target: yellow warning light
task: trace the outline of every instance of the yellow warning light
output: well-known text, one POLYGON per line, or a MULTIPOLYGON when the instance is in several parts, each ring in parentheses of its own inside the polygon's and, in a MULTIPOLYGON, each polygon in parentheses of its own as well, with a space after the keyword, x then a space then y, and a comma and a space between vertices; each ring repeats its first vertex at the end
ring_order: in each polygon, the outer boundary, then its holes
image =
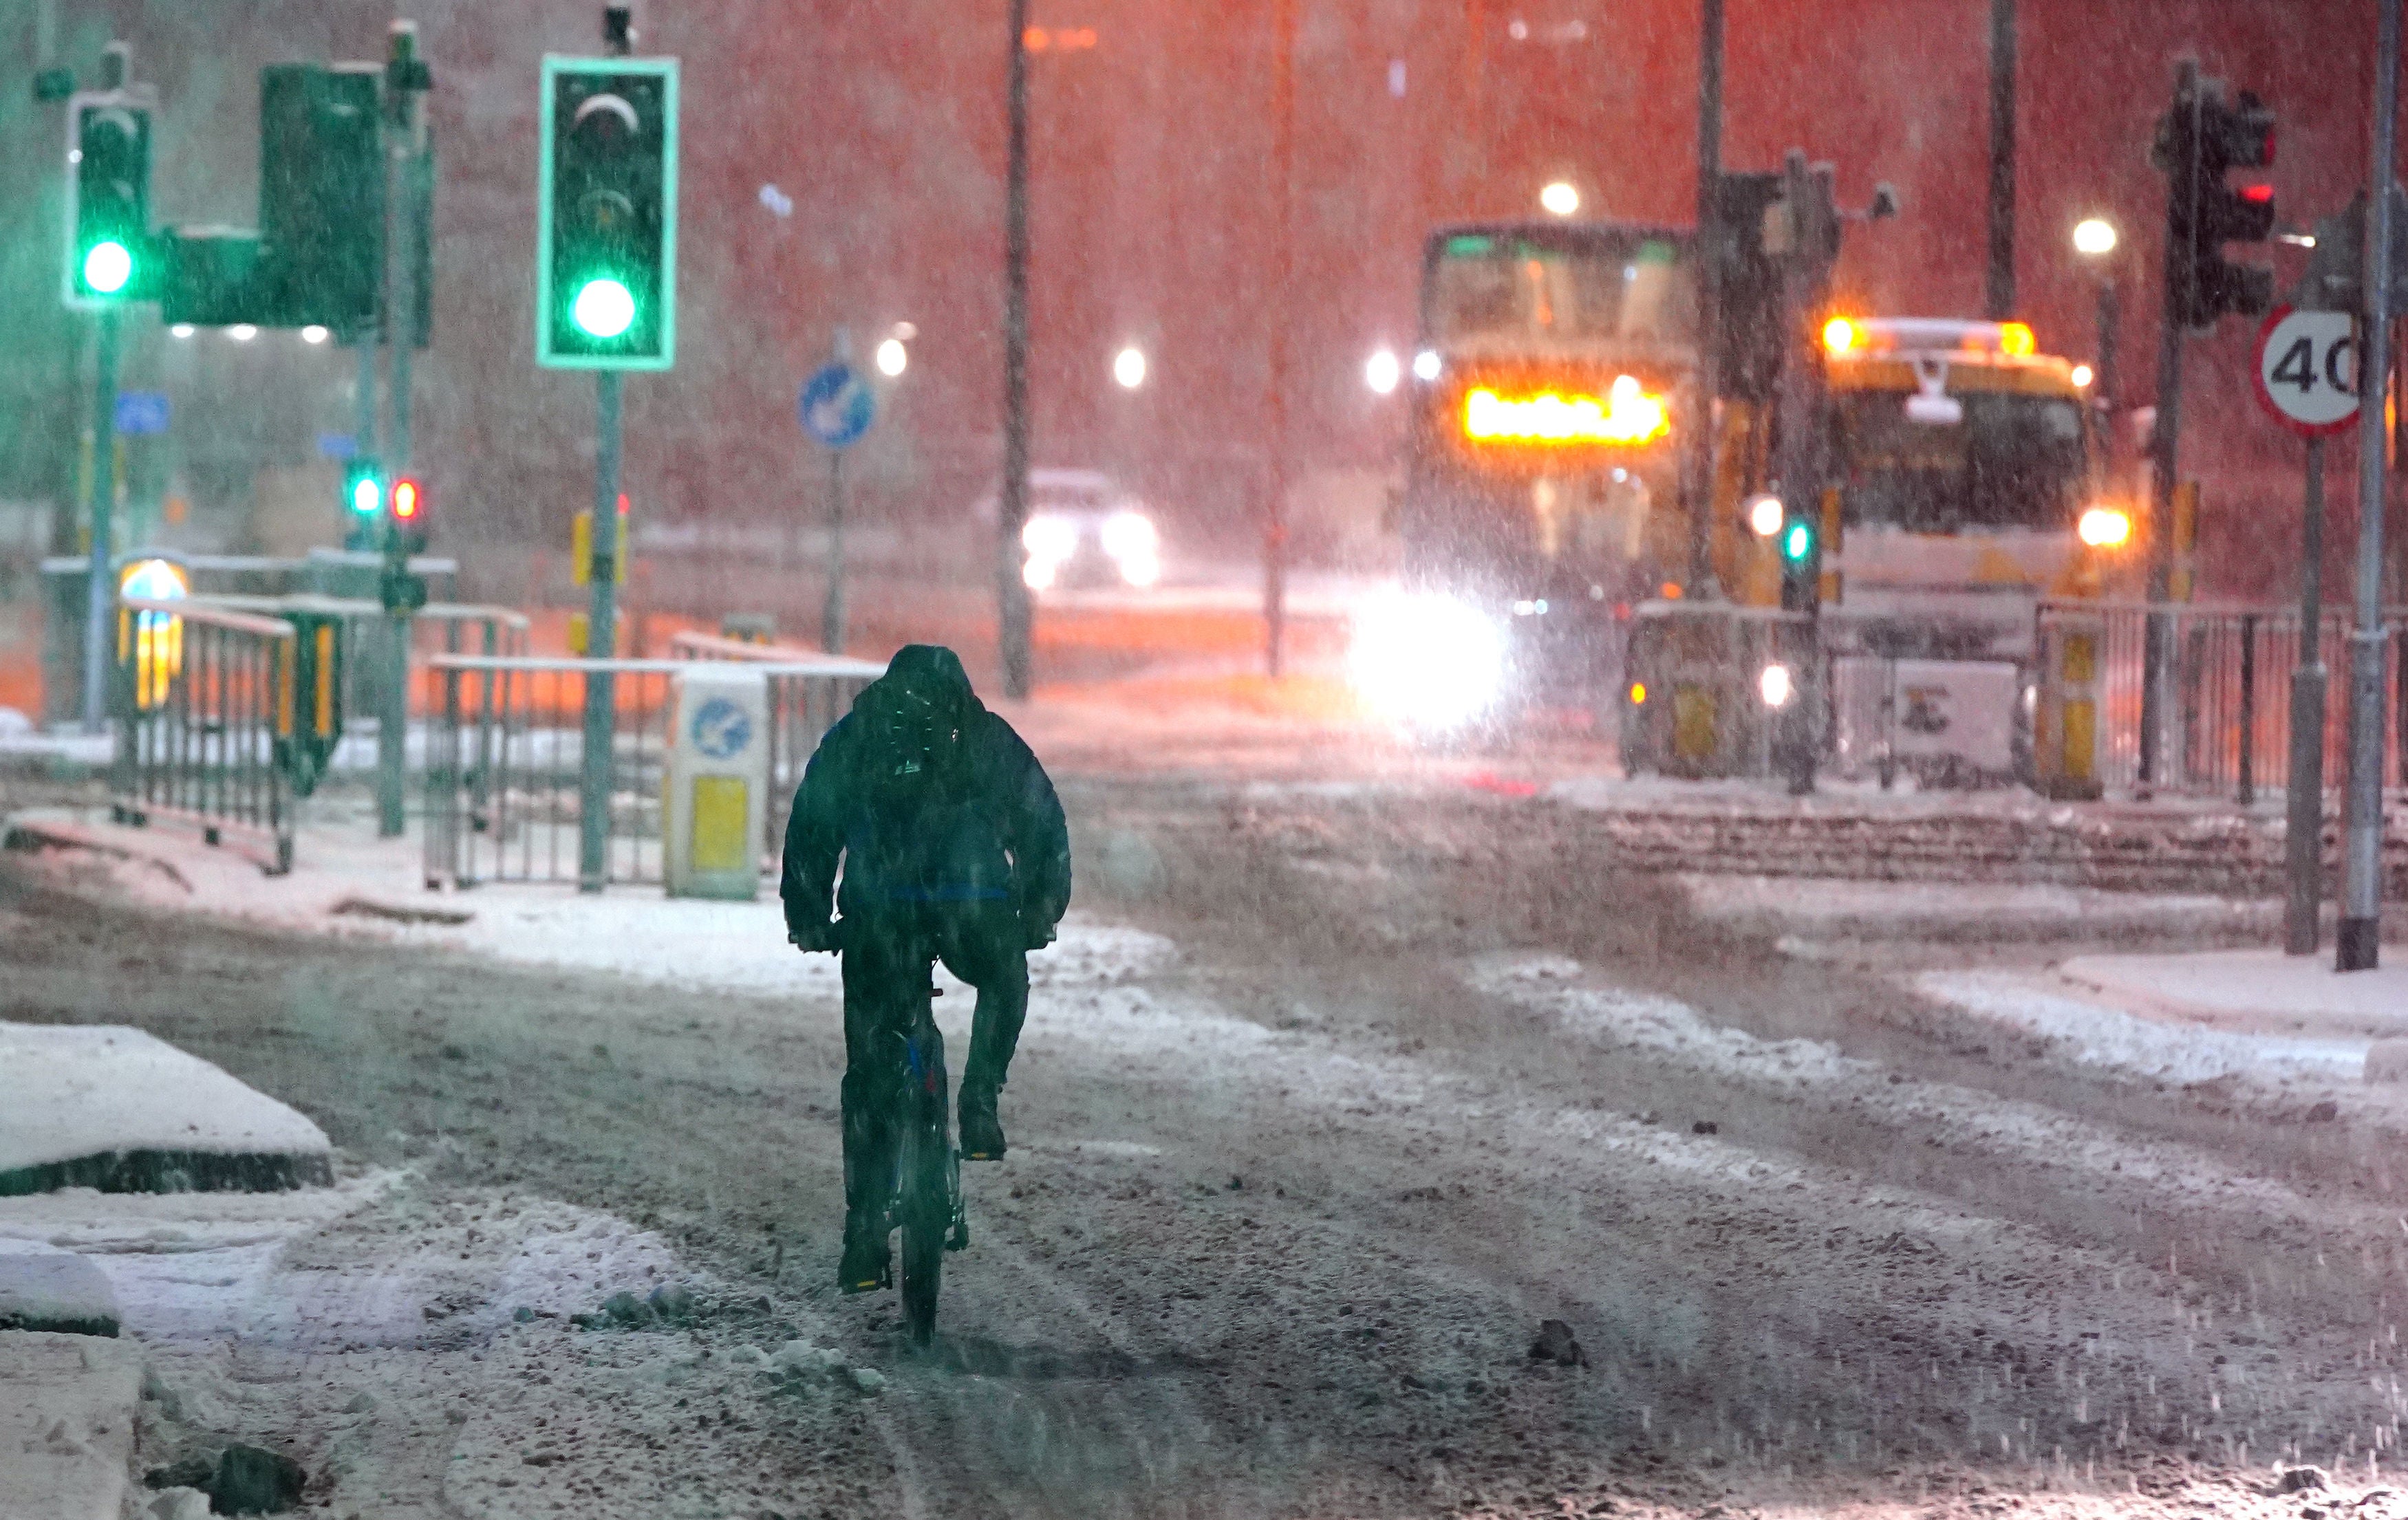
POLYGON ((1634 705, 1643 705, 1648 698, 1648 687, 1642 682, 1633 682, 1629 689, 1629 701, 1634 705))
POLYGON ((1606 396, 1549 391, 1510 398, 1484 386, 1466 394, 1462 423, 1463 434, 1472 441, 1558 445, 1640 445, 1670 433, 1669 410, 1663 396, 1646 394, 1634 376, 1618 376, 1606 396))
POLYGON ((1864 345, 1864 331, 1851 319, 1834 316, 1824 325, 1822 336, 1828 353, 1835 357, 1846 355, 1864 345))
POLYGON ((2029 357, 2037 351, 2035 334, 2028 324, 2019 321, 2007 321, 2000 324, 1998 332, 1998 348, 2000 354, 2010 358, 2029 357))

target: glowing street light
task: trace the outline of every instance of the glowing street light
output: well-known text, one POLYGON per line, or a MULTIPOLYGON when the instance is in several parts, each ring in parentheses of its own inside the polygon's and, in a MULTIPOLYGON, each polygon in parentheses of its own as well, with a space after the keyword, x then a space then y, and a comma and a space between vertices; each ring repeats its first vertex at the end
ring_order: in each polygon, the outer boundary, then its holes
POLYGON ((1554 216, 1568 218, 1577 213, 1581 206, 1581 196, 1576 187, 1567 181, 1558 180, 1547 184, 1541 192, 1540 201, 1543 209, 1554 216))
POLYGON ((300 336, 305 343, 314 346, 324 344, 329 339, 330 334, 329 329, 322 325, 311 324, 300 328, 300 336))
POLYGON ((2102 257, 2114 251, 2118 242, 2118 234, 2113 224, 2102 219, 2094 217, 2081 220, 2072 231, 2072 244, 2077 252, 2087 257, 2102 257))
POLYGON ((1364 371, 1365 384, 1376 394, 1383 396, 1393 393, 1401 381, 1402 368, 1398 356, 1391 349, 1383 348, 1371 354, 1366 362, 1364 371))
POLYGON ((1147 376, 1148 363, 1144 352, 1133 344, 1121 348, 1113 360, 1112 370, 1114 379, 1125 390, 1135 391, 1143 385, 1147 376))
POLYGON ((880 373, 889 378, 899 377, 908 367, 909 356, 905 343, 898 337, 889 336, 879 344, 874 353, 874 362, 880 373))
POLYGON ((247 343, 251 341, 257 336, 259 330, 256 326, 247 323, 230 325, 225 330, 227 337, 235 342, 247 343))

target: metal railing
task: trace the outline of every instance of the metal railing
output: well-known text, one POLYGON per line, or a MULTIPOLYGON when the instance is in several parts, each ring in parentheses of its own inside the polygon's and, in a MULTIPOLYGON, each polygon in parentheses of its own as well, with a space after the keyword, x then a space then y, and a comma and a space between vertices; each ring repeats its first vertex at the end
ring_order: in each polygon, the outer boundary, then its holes
MULTIPOLYGON (((379 601, 306 593, 283 596, 213 595, 190 599, 195 603, 271 617, 293 616, 337 619, 344 656, 337 692, 343 730, 352 739, 334 760, 337 769, 365 769, 374 764, 373 742, 393 680, 392 620, 379 601)), ((521 657, 526 653, 532 621, 513 609, 480 604, 433 603, 418 609, 409 621, 410 648, 409 713, 423 718, 432 708, 436 693, 424 663, 436 654, 472 654, 494 657, 521 657)))
POLYGON ((162 817, 195 823, 212 845, 229 830, 255 837, 272 849, 271 873, 287 873, 293 864, 295 805, 292 759, 295 717, 296 632, 289 621, 194 601, 121 600, 111 704, 116 742, 109 786, 112 817, 139 825, 162 817))
MULTIPOLYGON (((2162 771, 2150 784, 2160 791, 2230 796, 2245 805, 2287 786, 2289 768, 2289 681, 2302 652, 2301 622, 2295 609, 2190 604, 2165 607, 2172 661, 2162 771)), ((2111 791, 2139 787, 2146 632, 2151 610, 2144 603, 2043 603, 2038 615, 2044 625, 2056 618, 2095 618, 2104 631, 2103 657, 2099 674, 2099 774, 2111 791)), ((2350 622, 2344 613, 2326 618, 2317 641, 2332 681, 2324 737, 2326 786, 2337 790, 2346 773, 2350 622)), ((2385 683, 2387 784, 2408 787, 2408 634, 2395 613, 2385 683)))
MULTIPOLYGON (((467 886, 488 881, 573 881, 578 880, 585 684, 590 675, 606 673, 612 678, 611 773, 604 879, 648 884, 663 880, 663 817, 672 679, 693 661, 556 659, 443 654, 427 661, 433 687, 425 760, 424 877, 429 886, 467 886)), ((763 856, 773 859, 781 840, 789 797, 819 738, 882 667, 868 661, 817 657, 754 661, 767 678, 771 776, 763 856)))

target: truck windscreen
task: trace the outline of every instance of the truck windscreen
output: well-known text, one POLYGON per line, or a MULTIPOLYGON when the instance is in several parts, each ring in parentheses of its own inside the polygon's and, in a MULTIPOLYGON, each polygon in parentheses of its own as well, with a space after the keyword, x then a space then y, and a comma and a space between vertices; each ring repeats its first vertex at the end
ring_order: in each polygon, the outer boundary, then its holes
POLYGON ((2060 397, 2000 392, 1962 392, 1963 421, 1941 425, 1909 419, 1901 392, 1847 391, 1833 396, 1838 451, 1844 470, 1843 513, 1848 526, 1885 526, 1915 533, 1944 533, 1988 529, 2072 531, 2089 485, 2086 446, 2079 403, 2060 397))
POLYGON ((1695 282, 1674 242, 1661 237, 1600 234, 1544 241, 1508 235, 1466 235, 1448 238, 1438 249, 1430 269, 1428 320, 1433 340, 1527 337, 1576 340, 1687 341, 1695 327, 1695 282))

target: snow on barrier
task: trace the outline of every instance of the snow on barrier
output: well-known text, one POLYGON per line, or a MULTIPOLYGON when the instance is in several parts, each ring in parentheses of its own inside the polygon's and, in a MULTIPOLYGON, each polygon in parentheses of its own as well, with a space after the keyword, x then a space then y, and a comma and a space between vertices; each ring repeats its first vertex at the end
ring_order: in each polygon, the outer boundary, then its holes
POLYGON ((332 1183, 327 1136, 305 1115, 243 1084, 221 1069, 135 1029, 112 1026, 55 1026, 0 1023, 0 1198, 79 1186, 112 1192, 281 1189, 332 1183))

